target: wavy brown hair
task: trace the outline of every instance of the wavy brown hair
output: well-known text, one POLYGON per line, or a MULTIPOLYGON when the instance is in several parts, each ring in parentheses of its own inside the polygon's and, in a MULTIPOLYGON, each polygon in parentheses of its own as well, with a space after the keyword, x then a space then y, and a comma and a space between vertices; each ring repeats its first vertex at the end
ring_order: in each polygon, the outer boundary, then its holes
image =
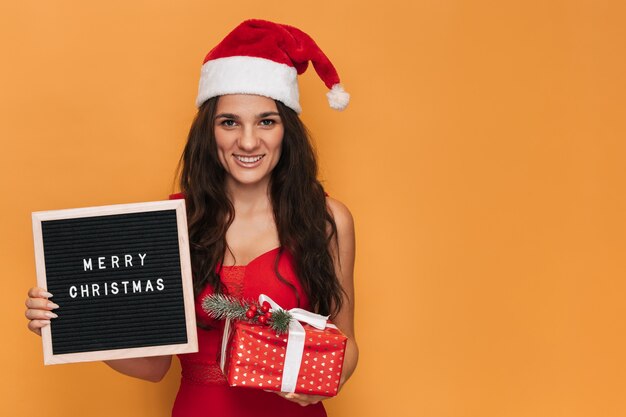
MULTIPOLYGON (((284 129, 281 156, 271 175, 270 194, 274 217, 281 246, 274 267, 275 277, 292 289, 300 304, 300 296, 293 285, 283 278, 278 271, 278 259, 287 250, 294 258, 296 272, 313 310, 324 315, 338 313, 342 304, 342 289, 334 269, 333 259, 329 248, 332 241, 337 242, 337 231, 335 222, 326 204, 326 196, 323 188, 317 177, 318 170, 316 158, 307 129, 294 111, 280 102, 275 101, 284 129)), ((217 269, 223 262, 225 252, 228 248, 225 235, 235 216, 234 207, 227 195, 225 184, 226 172, 219 161, 214 132, 214 122, 218 97, 208 100, 200 107, 190 129, 186 146, 180 161, 180 187, 186 200, 192 268, 194 279, 194 289, 197 295, 208 283, 217 292, 224 292, 217 269)))

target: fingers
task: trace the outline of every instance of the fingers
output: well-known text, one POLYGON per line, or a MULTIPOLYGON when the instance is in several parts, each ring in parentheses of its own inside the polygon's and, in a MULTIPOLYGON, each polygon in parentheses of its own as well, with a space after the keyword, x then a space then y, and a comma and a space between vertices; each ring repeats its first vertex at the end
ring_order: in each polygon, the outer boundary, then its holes
POLYGON ((30 309, 52 310, 60 307, 55 303, 44 298, 27 298, 25 302, 26 307, 30 309))
POLYGON ((319 396, 293 393, 289 393, 284 397, 290 400, 297 403, 303 407, 308 405, 317 404, 320 400, 319 396))
POLYGON ((57 314, 51 311, 39 309, 27 309, 25 313, 26 318, 30 320, 48 320, 53 318, 57 318, 58 316, 57 314))
POLYGON ((28 297, 25 302, 26 308, 25 315, 28 320, 28 329, 41 336, 41 328, 42 328, 50 324, 50 319, 58 318, 58 315, 51 311, 60 307, 57 304, 48 300, 52 295, 44 289, 36 287, 30 289, 28 292, 28 297))
POLYGON ((39 287, 34 287, 29 289, 28 293, 28 297, 31 298, 52 298, 53 296, 52 294, 48 292, 44 289, 39 287))
POLYGON ((275 393, 288 400, 296 403, 304 407, 309 405, 316 404, 320 401, 324 399, 325 397, 317 395, 312 395, 292 393, 278 392, 275 393))
POLYGON ((41 328, 46 326, 50 324, 50 320, 31 320, 28 324, 28 329, 38 335, 41 336, 41 328))

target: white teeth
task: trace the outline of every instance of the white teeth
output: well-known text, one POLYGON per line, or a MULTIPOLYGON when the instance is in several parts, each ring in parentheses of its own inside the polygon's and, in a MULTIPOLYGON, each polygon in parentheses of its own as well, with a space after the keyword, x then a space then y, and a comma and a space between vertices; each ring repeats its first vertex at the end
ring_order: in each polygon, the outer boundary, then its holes
POLYGON ((253 163, 258 161, 263 157, 262 155, 253 157, 248 157, 236 155, 234 156, 240 161, 246 163, 253 163))

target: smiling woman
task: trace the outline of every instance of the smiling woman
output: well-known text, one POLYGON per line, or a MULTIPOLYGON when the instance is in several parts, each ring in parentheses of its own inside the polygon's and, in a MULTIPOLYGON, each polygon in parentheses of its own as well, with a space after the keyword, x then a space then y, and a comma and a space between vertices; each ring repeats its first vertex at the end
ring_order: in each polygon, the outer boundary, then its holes
MULTIPOLYGON (((225 323, 212 320, 201 308, 202 300, 209 294, 224 293, 247 299, 257 299, 264 293, 285 309, 298 307, 331 317, 332 321, 348 338, 341 371, 334 370, 341 386, 348 380, 356 367, 358 352, 353 329, 354 296, 353 283, 354 255, 354 229, 351 214, 343 204, 327 196, 317 177, 317 161, 307 130, 298 116, 300 110, 297 74, 304 72, 310 60, 329 90, 328 96, 331 107, 344 109, 349 97, 341 88, 336 70, 311 38, 294 27, 258 20, 250 20, 242 23, 207 55, 202 70, 197 101, 198 112, 191 126, 180 163, 180 197, 186 200, 191 259, 198 321, 199 352, 179 356, 182 370, 181 384, 173 410, 174 417, 207 416, 257 417, 326 416, 322 402, 325 397, 291 387, 277 393, 230 387, 216 362, 225 323)), ((159 381, 169 369, 171 357, 155 357, 106 362, 115 370, 131 376, 153 381, 159 381)), ((27 316, 31 330, 38 332, 49 323, 51 304, 46 299, 52 295, 36 287, 29 292, 27 316)))

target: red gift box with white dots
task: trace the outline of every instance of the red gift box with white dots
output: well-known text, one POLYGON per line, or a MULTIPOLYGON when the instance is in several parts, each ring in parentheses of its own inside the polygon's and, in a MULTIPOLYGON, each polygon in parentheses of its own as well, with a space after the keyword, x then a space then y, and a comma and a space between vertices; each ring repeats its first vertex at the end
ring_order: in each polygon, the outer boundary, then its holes
MULTIPOLYGON (((282 378, 287 342, 287 334, 278 334, 268 326, 233 320, 224 369, 224 373, 230 385, 276 391, 281 391, 282 378)), ((336 328, 317 329, 302 322, 306 332, 304 349, 295 391, 297 393, 333 396, 337 394, 345 352, 347 338, 336 328)))

